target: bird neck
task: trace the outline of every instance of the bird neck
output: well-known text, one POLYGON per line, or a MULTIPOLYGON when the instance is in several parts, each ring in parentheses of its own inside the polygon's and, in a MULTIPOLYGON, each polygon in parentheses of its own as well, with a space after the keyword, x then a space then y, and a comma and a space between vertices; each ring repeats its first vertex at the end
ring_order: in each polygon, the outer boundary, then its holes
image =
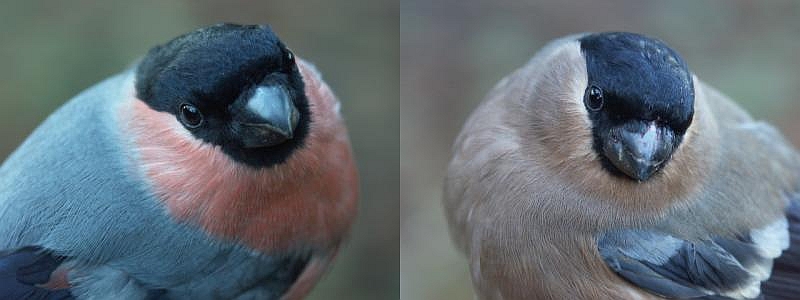
POLYGON ((313 115, 317 116, 312 122, 307 143, 282 164, 267 168, 255 169, 236 162, 216 147, 196 139, 170 114, 152 110, 143 102, 132 97, 119 110, 123 123, 132 139, 141 170, 156 196, 175 220, 198 226, 215 237, 242 243, 253 249, 266 252, 313 249, 331 249, 336 247, 347 231, 355 215, 358 190, 356 171, 347 134, 337 111, 338 103, 330 91, 308 67, 301 63, 313 115))

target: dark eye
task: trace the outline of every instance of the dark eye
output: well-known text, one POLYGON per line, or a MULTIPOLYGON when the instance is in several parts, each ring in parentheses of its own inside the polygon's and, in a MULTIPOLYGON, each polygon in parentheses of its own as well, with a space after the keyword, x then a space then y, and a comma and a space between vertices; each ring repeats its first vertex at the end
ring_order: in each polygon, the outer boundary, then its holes
POLYGON ((602 109, 604 104, 604 98, 602 89, 598 87, 594 86, 590 86, 587 90, 585 96, 584 102, 586 107, 591 111, 598 111, 602 109))
POLYGON ((196 128, 203 124, 204 118, 202 114, 198 108, 191 104, 185 103, 180 105, 180 120, 186 127, 191 128, 196 128))
POLYGON ((290 49, 286 48, 286 57, 287 61, 288 61, 292 64, 296 63, 295 62, 295 57, 293 53, 290 49))

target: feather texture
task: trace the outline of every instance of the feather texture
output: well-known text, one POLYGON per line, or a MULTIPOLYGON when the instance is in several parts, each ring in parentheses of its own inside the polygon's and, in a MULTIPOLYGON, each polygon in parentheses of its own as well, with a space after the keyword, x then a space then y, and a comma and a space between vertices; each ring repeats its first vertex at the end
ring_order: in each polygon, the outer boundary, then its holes
POLYGON ((178 129, 177 120, 163 117, 134 104, 132 71, 117 75, 81 93, 49 117, 0 167, 0 249, 13 249, 28 245, 36 245, 68 258, 62 266, 78 299, 140 299, 159 293, 170 299, 238 298, 243 299, 297 299, 305 295, 329 265, 354 215, 358 186, 346 133, 336 110, 337 102, 325 84, 306 62, 300 62, 308 95, 317 116, 312 141, 284 170, 263 177, 267 171, 257 172, 234 167, 211 147, 187 141, 178 129), (303 176, 299 186, 292 189, 281 185, 288 175, 303 176), (208 181, 191 181, 187 187, 170 179, 189 176, 208 181), (300 188, 304 182, 315 186, 330 184, 318 193, 300 188), (143 134, 137 130, 153 125, 167 126, 143 134), (308 197, 289 200, 289 195, 299 196, 302 189, 308 197), (315 147, 338 146, 329 151, 315 147), (238 179, 243 185, 230 184, 232 179, 238 179), (230 197, 244 191, 244 198, 230 197), (342 167, 338 171, 323 166, 342 167), (300 159, 310 160, 305 167, 300 159), (168 143, 164 137, 176 138, 168 143))
POLYGON ((705 296, 716 290, 725 297, 740 298, 754 295, 753 290, 768 272, 771 261, 785 247, 785 210, 800 181, 800 158, 788 142, 772 126, 756 121, 724 95, 692 76, 695 98, 693 120, 668 163, 654 176, 643 183, 610 174, 593 146, 592 122, 583 103, 587 83, 586 59, 580 50, 581 34, 555 40, 543 48, 527 64, 499 82, 467 120, 455 142, 445 184, 444 207, 456 245, 469 257, 473 283, 480 299, 659 299, 658 294, 691 297, 705 296), (664 247, 643 256, 645 246, 664 247))

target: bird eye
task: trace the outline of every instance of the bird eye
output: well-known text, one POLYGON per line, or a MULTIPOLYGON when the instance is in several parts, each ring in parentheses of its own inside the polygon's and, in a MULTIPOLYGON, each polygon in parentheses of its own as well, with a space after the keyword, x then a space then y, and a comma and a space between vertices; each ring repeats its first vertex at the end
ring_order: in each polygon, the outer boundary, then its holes
POLYGON ((290 49, 286 48, 286 58, 290 63, 294 64, 295 60, 295 57, 293 53, 290 49))
POLYGON ((191 128, 196 128, 203 124, 204 118, 202 114, 198 108, 191 104, 185 103, 180 105, 180 120, 186 127, 191 128))
POLYGON ((602 89, 598 87, 591 85, 587 90, 585 96, 584 102, 586 107, 591 111, 598 111, 602 109, 604 104, 604 98, 602 89))

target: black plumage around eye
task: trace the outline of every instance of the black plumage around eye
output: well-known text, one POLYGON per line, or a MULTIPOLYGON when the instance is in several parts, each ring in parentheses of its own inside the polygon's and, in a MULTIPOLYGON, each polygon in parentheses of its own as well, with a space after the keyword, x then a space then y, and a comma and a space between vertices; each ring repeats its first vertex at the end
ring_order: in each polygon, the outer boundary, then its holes
POLYGON ((189 103, 185 103, 180 105, 180 120, 186 127, 191 128, 196 128, 201 126, 204 120, 203 115, 197 107, 189 103))
POLYGON ((293 62, 295 61, 295 57, 292 51, 287 48, 286 51, 286 57, 288 61, 293 62))
POLYGON ((593 111, 598 111, 602 109, 604 104, 604 98, 602 89, 593 85, 587 88, 584 99, 584 103, 588 110, 593 111))

